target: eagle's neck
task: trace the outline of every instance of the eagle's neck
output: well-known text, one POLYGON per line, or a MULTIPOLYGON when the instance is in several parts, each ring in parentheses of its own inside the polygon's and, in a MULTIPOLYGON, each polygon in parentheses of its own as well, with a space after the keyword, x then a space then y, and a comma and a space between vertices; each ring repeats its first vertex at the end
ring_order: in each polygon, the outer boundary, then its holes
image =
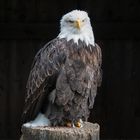
POLYGON ((63 28, 58 36, 58 38, 63 39, 61 38, 66 38, 67 41, 73 40, 75 44, 76 42, 78 45, 78 41, 81 40, 81 41, 86 43, 87 46, 91 45, 90 44, 94 46, 95 46, 95 42, 94 35, 92 29, 93 28, 79 32, 74 32, 73 30, 73 32, 68 30, 64 28, 64 30, 63 28))

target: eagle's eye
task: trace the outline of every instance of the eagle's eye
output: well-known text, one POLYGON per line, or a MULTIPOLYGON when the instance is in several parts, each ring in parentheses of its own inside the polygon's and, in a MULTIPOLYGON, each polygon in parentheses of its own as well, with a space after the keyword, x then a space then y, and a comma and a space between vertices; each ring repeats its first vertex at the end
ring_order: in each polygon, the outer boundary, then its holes
POLYGON ((87 19, 83 19, 82 22, 85 22, 86 20, 87 19))
POLYGON ((67 22, 72 24, 73 23, 75 22, 72 20, 67 20, 67 22))

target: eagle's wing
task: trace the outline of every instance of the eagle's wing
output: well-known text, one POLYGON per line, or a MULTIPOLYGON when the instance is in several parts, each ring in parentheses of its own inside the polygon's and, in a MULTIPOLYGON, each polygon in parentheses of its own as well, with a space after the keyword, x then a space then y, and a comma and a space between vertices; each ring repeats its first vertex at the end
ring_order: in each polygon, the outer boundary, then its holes
POLYGON ((102 61, 102 54, 101 49, 98 45, 97 43, 95 46, 95 51, 94 55, 96 56, 96 63, 95 61, 96 65, 96 69, 95 67, 96 71, 94 73, 94 77, 93 75, 94 78, 91 88, 89 96, 89 109, 92 109, 94 104, 94 100, 97 93, 97 87, 100 87, 101 86, 102 78, 102 71, 101 67, 102 61))
POLYGON ((59 71, 61 67, 61 64, 63 64, 65 60, 65 56, 64 51, 59 51, 61 50, 60 47, 62 48, 63 46, 61 40, 60 41, 57 37, 56 39, 52 40, 41 49, 40 50, 35 57, 32 66, 27 83, 26 89, 27 87, 27 92, 25 100, 25 104, 24 111, 22 117, 22 123, 24 123, 34 118, 37 114, 40 109, 42 103, 44 98, 43 96, 46 96, 43 90, 53 85, 55 85, 55 81, 49 81, 56 78, 55 77, 59 71), (54 76, 54 78, 49 78, 52 76, 54 76))

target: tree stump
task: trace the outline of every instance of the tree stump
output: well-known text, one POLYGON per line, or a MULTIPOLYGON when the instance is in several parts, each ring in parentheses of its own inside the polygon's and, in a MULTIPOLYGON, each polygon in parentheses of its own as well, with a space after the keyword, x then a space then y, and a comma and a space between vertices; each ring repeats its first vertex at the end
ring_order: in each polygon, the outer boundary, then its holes
POLYGON ((99 140, 99 129, 100 129, 98 124, 88 123, 90 122, 84 122, 82 128, 76 128, 60 127, 34 127, 36 128, 24 127, 23 125, 22 130, 22 134, 23 134, 21 139, 24 140, 99 140))

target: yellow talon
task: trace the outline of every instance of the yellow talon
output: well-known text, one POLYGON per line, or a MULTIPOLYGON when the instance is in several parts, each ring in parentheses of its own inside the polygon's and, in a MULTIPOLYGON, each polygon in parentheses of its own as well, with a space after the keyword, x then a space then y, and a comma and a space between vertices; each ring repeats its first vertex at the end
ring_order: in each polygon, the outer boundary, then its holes
POLYGON ((80 121, 76 122, 75 126, 79 128, 81 127, 81 123, 79 122, 80 121))
POLYGON ((68 127, 72 127, 72 126, 71 122, 66 122, 66 126, 68 127))

